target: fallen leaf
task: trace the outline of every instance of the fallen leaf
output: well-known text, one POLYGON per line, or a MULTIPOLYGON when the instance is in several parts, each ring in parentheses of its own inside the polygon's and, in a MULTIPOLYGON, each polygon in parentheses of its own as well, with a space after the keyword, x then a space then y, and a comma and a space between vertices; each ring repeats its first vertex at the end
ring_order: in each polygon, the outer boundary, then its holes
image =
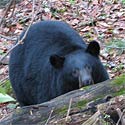
POLYGON ((15 101, 15 99, 6 94, 4 94, 0 93, 0 103, 10 102, 15 101))
POLYGON ((77 19, 73 19, 75 20, 71 20, 70 22, 71 26, 72 24, 73 26, 78 24, 79 22, 79 20, 77 19))

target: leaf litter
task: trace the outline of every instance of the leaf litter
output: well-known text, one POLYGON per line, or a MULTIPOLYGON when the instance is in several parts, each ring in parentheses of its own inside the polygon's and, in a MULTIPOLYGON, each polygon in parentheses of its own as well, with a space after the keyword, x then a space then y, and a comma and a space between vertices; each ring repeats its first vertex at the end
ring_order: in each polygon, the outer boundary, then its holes
MULTIPOLYGON (((109 72, 110 78, 114 78, 115 76, 119 76, 120 74, 125 73, 125 45, 124 47, 125 39, 125 4, 119 1, 97 0, 90 1, 86 0, 64 0, 66 1, 60 0, 36 0, 35 7, 35 11, 36 15, 34 21, 35 22, 42 20, 49 20, 47 19, 56 20, 61 20, 66 22, 79 32, 79 33, 83 38, 86 42, 90 42, 92 40, 96 40, 100 43, 101 49, 101 57, 102 61, 109 72), (122 40, 121 46, 117 45, 118 42, 119 44, 122 40)), ((15 5, 15 9, 13 13, 14 6, 13 8, 13 5, 6 15, 2 24, 0 28, 0 57, 4 55, 15 43, 16 42, 12 40, 12 38, 17 38, 23 30, 24 29, 30 24, 32 12, 32 0, 23 0, 15 5), (11 39, 6 39, 5 37, 1 37, 1 35, 11 38, 11 39)), ((0 68, 0 79, 1 79, 5 78, 8 74, 8 66, 1 63, 0 68)), ((0 10, 0 19, 4 15, 5 9, 3 8, 1 9, 0 10)))

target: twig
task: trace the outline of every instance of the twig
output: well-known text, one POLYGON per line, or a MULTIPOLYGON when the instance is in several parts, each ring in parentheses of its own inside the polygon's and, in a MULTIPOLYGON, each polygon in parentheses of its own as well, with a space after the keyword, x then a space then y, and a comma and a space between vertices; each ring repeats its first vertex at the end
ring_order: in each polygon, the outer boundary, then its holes
POLYGON ((69 116, 71 108, 72 100, 72 98, 71 98, 69 103, 69 107, 67 113, 65 121, 68 121, 69 116))
POLYGON ((13 4, 15 0, 11 0, 9 4, 6 9, 4 14, 0 21, 0 26, 1 26, 4 19, 10 9, 13 4))
POLYGON ((33 22, 35 15, 34 13, 35 9, 34 10, 35 6, 35 0, 33 0, 33 4, 32 13, 32 17, 31 22, 26 31, 24 35, 21 39, 22 40, 18 40, 18 42, 5 54, 0 60, 1 63, 3 59, 16 47, 20 44, 23 44, 23 40, 25 39, 30 28, 33 22))
POLYGON ((96 125, 99 120, 99 118, 97 117, 92 125, 96 125))
POLYGON ((16 47, 21 43, 17 42, 17 44, 10 49, 4 56, 0 58, 0 62, 2 62, 7 55, 16 47))
POLYGON ((9 76, 7 76, 1 80, 0 81, 0 86, 2 86, 4 82, 4 81, 9 79, 9 76))
MULTIPOLYGON (((95 27, 94 22, 93 24, 94 20, 92 16, 93 15, 90 15, 88 11, 88 7, 87 6, 86 12, 90 19, 93 27, 93 29, 95 32, 98 38, 99 35, 97 34, 99 34, 95 27)), ((89 6, 89 5, 88 4, 88 6, 89 6)))
POLYGON ((93 125, 94 122, 95 124, 95 122, 98 118, 100 115, 100 111, 98 111, 86 121, 81 125, 93 125))
POLYGON ((4 38, 8 40, 16 41, 17 39, 18 38, 13 38, 5 36, 1 34, 0 33, 0 37, 4 38))
POLYGON ((105 60, 109 61, 109 59, 101 54, 100 53, 100 57, 104 59, 105 60))
POLYGON ((13 9, 11 14, 9 18, 12 17, 15 10, 16 4, 16 0, 13 0, 13 9))
POLYGON ((105 47, 115 49, 125 49, 125 47, 117 47, 113 46, 115 47, 111 46, 107 46, 103 45, 103 47, 105 47))
MULTIPOLYGON (((97 35, 97 39, 102 42, 103 42, 103 40, 99 38, 99 34, 93 22, 94 22, 94 20, 92 16, 93 15, 90 15, 89 11, 88 13, 88 8, 87 6, 86 12, 89 17, 91 21, 91 23, 93 27, 93 29, 96 35, 97 35)), ((89 5, 88 4, 88 6, 89 6, 89 5)))
POLYGON ((32 13, 32 17, 31 22, 24 35, 21 40, 17 41, 20 43, 18 44, 23 44, 23 40, 25 39, 30 28, 32 24, 35 17, 35 13, 34 15, 35 9, 35 0, 33 0, 33 4, 32 13))
POLYGON ((54 107, 51 111, 49 116, 45 124, 46 125, 47 125, 51 117, 54 110, 54 107))
POLYGON ((118 125, 119 125, 120 121, 122 122, 122 125, 125 125, 125 122, 123 116, 125 112, 125 111, 124 109, 122 113, 121 111, 118 107, 117 109, 118 115, 119 115, 119 119, 117 123, 115 124, 118 125))
POLYGON ((8 56, 4 58, 4 60, 0 62, 0 66, 8 65, 9 63, 9 56, 8 56))

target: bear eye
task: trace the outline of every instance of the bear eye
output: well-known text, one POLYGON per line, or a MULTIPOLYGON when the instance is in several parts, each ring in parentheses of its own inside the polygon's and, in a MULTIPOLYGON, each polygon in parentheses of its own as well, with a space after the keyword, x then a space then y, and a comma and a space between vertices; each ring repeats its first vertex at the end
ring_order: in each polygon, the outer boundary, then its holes
POLYGON ((85 68, 89 70, 91 70, 91 67, 89 65, 85 65, 85 68))
POLYGON ((78 77, 79 73, 79 71, 80 70, 76 69, 72 71, 72 75, 75 77, 78 77))
POLYGON ((90 70, 91 69, 90 66, 88 66, 86 67, 90 70))
POLYGON ((92 67, 90 66, 88 66, 87 69, 89 72, 92 72, 92 67))

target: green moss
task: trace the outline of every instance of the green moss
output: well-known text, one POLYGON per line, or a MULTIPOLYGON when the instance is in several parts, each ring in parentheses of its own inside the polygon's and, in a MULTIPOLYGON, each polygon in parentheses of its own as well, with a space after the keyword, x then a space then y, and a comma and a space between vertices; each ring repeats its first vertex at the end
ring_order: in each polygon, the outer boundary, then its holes
POLYGON ((67 113, 68 107, 66 106, 62 106, 64 107, 54 110, 55 113, 59 115, 63 115, 67 113))
POLYGON ((56 11, 58 12, 56 13, 63 13, 67 11, 67 10, 68 9, 64 8, 56 11))
POLYGON ((85 107, 87 103, 92 102, 90 101, 94 101, 94 102, 99 100, 100 99, 104 98, 104 96, 98 96, 94 98, 89 100, 84 100, 78 101, 75 105, 75 107, 80 108, 80 109, 85 107))
POLYGON ((86 90, 90 89, 91 86, 87 86, 80 88, 80 90, 86 90))
POLYGON ((78 108, 83 108, 87 103, 89 101, 85 100, 84 100, 77 102, 78 103, 74 106, 78 108))
POLYGON ((125 74, 123 74, 115 78, 115 80, 113 80, 113 83, 118 85, 122 85, 125 84, 125 74))
POLYGON ((125 94, 125 88, 120 89, 118 92, 117 92, 113 94, 113 96, 117 96, 125 94))

